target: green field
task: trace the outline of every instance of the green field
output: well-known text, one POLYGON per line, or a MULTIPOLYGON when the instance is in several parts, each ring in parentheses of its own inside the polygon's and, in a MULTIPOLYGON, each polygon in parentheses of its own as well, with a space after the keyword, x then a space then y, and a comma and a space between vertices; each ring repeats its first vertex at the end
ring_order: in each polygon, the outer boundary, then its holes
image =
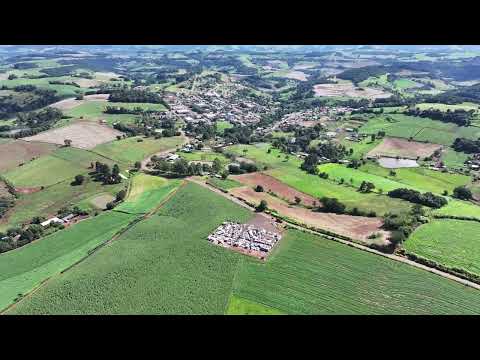
POLYGON ((112 165, 111 161, 88 151, 71 147, 63 147, 56 150, 49 155, 43 156, 14 169, 4 174, 5 178, 11 182, 17 187, 29 187, 48 186, 70 179, 73 181, 75 175, 80 174, 85 174, 90 171, 89 167, 92 162, 99 161, 112 165))
MULTIPOLYGON (((344 185, 340 185, 331 180, 326 180, 314 175, 308 174, 300 169, 301 160, 292 156, 286 161, 285 154, 281 154, 277 149, 272 149, 270 154, 267 153, 269 146, 268 144, 260 144, 256 145, 236 145, 229 148, 229 150, 246 157, 254 160, 262 166, 267 165, 269 169, 267 173, 290 186, 300 191, 318 198, 325 196, 338 198, 342 202, 351 210, 355 207, 361 210, 369 211, 373 210, 380 216, 389 211, 405 211, 410 208, 410 204, 402 200, 391 198, 385 195, 373 194, 374 193, 364 194, 359 192, 354 188, 344 185), (243 149, 248 149, 247 153, 243 154, 243 149)), ((349 179, 345 179, 346 183, 349 184, 349 179)))
POLYGON ((159 139, 149 138, 145 138, 138 136, 136 136, 99 145, 93 149, 93 151, 106 157, 114 160, 124 165, 133 166, 136 161, 141 161, 146 158, 146 157, 155 153, 165 151, 170 149, 175 150, 176 146, 183 144, 184 138, 180 136, 170 137, 164 137, 159 139))
POLYGON ((387 136, 406 138, 412 138, 417 141, 427 141, 433 143, 445 145, 451 145, 456 137, 465 137, 471 139, 477 139, 480 135, 480 128, 471 126, 469 127, 460 127, 452 123, 446 123, 425 118, 415 117, 398 114, 385 115, 372 117, 368 122, 359 129, 359 133, 370 134, 375 134, 383 130, 387 136), (388 120, 387 116, 392 119, 388 120))
POLYGON ((87 255, 89 251, 109 239, 118 231, 135 218, 131 215, 109 212, 81 222, 72 227, 58 232, 20 248, 0 255, 0 300, 0 309, 3 309, 13 302, 20 294, 26 294, 43 281, 67 268, 87 255))
POLYGON ((480 223, 475 221, 469 221, 445 219, 438 219, 430 222, 419 227, 408 239, 404 244, 405 249, 409 252, 450 267, 464 270, 480 276, 480 248, 478 245, 480 241, 480 223))
POLYGON ((420 84, 418 83, 409 79, 403 78, 402 79, 398 79, 393 82, 395 83, 393 83, 396 88, 401 90, 408 89, 412 88, 417 87, 422 84, 420 84))
POLYGON ((465 161, 468 159, 469 155, 462 152, 458 152, 452 149, 453 148, 448 148, 442 152, 441 159, 448 168, 457 168, 455 169, 463 168, 465 161))
POLYGON ((118 211, 134 214, 142 214, 147 213, 159 206, 161 202, 179 186, 181 182, 180 180, 169 180, 156 176, 152 176, 144 174, 138 174, 133 177, 131 188, 127 199, 114 209, 118 211))
POLYGON ((54 278, 31 297, 23 301, 14 309, 13 313, 60 314, 222 314, 226 310, 231 291, 233 278, 239 261, 243 256, 211 244, 206 240, 206 236, 225 220, 247 221, 252 215, 249 211, 218 195, 195 184, 190 183, 178 191, 170 201, 165 204, 157 214, 137 224, 108 246, 103 248, 82 263, 60 276, 54 278))
POLYGON ((207 181, 207 183, 219 189, 227 191, 233 188, 244 186, 244 185, 232 179, 224 179, 226 180, 216 178, 214 177, 210 177, 207 181))
POLYGON ((235 278, 233 295, 290 314, 446 314, 477 313, 480 308, 480 292, 405 264, 400 263, 309 234, 294 230, 289 230, 282 240, 279 246, 266 263, 245 260, 235 278))
MULTIPOLYGON (((367 164, 360 167, 359 171, 375 175, 395 182, 401 186, 398 187, 410 187, 422 192, 430 191, 441 195, 445 189, 451 194, 455 187, 465 185, 470 183, 470 177, 465 175, 457 174, 445 173, 421 167, 413 168, 403 168, 395 169, 396 176, 390 176, 390 170, 377 165, 369 161, 367 164)), ((371 180, 366 180, 369 181, 375 182, 371 180)))
POLYGON ((454 111, 457 110, 467 110, 465 111, 473 110, 477 110, 479 109, 479 105, 474 103, 464 102, 464 103, 458 104, 454 104, 432 103, 420 103, 415 105, 415 107, 421 109, 419 110, 424 110, 431 109, 440 110, 445 112, 448 110, 454 111))
POLYGON ((248 300, 240 298, 234 295, 232 295, 229 301, 227 310, 225 315, 281 315, 286 314, 276 309, 248 300))
POLYGON ((455 199, 449 199, 448 204, 439 209, 437 209, 432 213, 439 215, 446 215, 459 216, 472 217, 480 219, 480 207, 472 203, 455 199))
POLYGON ((223 163, 221 164, 226 164, 230 162, 231 161, 222 154, 223 153, 218 153, 211 151, 195 151, 190 153, 184 152, 178 152, 178 155, 183 158, 188 162, 193 161, 197 161, 212 162, 217 158, 223 163))
POLYGON ((0 231, 4 231, 8 228, 17 226, 25 222, 29 221, 36 216, 42 216, 46 217, 56 215, 57 211, 63 207, 68 206, 78 206, 86 210, 94 210, 95 208, 88 200, 102 194, 116 195, 126 184, 104 185, 100 182, 95 182, 88 178, 82 185, 72 186, 69 180, 53 185, 42 190, 31 194, 19 194, 12 211, 7 214, 10 214, 0 220, 0 231))
POLYGON ((340 142, 343 145, 348 149, 353 149, 353 154, 348 156, 349 159, 355 159, 359 160, 363 158, 367 153, 381 143, 382 140, 378 139, 372 142, 370 138, 366 138, 358 142, 346 140, 345 139, 340 142))

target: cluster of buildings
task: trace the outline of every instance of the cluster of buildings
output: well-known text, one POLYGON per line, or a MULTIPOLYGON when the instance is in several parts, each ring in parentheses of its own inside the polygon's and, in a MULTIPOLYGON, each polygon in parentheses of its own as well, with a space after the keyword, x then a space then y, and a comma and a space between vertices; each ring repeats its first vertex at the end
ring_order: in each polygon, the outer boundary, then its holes
POLYGON ((62 218, 54 217, 53 217, 42 222, 39 224, 43 227, 45 227, 53 223, 66 224, 67 224, 72 221, 72 220, 75 216, 74 214, 70 214, 62 218))
POLYGON ((217 228, 214 233, 208 236, 209 241, 215 244, 226 247, 237 247, 246 250, 268 253, 277 242, 281 239, 281 235, 258 228, 252 225, 229 222, 225 222, 217 228))

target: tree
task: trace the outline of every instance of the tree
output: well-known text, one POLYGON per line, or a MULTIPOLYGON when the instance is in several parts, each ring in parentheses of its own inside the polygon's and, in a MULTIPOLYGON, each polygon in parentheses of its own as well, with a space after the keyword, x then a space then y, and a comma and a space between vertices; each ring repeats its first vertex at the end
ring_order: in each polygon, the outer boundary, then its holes
POLYGON ((264 189, 262 185, 257 185, 254 190, 257 192, 264 192, 264 189))
POLYGON ((116 202, 119 202, 125 199, 126 195, 126 190, 123 190, 119 191, 116 195, 116 202))
POLYGON ((297 196, 296 195, 294 199, 296 204, 299 205, 301 202, 301 198, 297 196))
POLYGON ((375 185, 373 183, 365 181, 362 181, 362 182, 359 188, 359 191, 364 193, 368 193, 372 191, 375 187, 375 185))
POLYGON ((122 135, 118 135, 116 136, 117 140, 121 140, 122 139, 122 135))
POLYGON ((72 184, 76 185, 80 185, 84 183, 85 179, 84 175, 78 174, 80 175, 76 175, 74 179, 74 183, 72 184))
POLYGON ((335 198, 323 197, 319 199, 323 206, 317 210, 325 212, 330 212, 339 214, 343 214, 345 212, 346 206, 335 198))
POLYGON ((66 139, 64 140, 64 144, 66 147, 70 147, 72 143, 72 140, 70 139, 66 139))
POLYGON ((15 74, 11 74, 8 76, 8 80, 13 80, 18 78, 15 74))
POLYGON ((260 204, 256 207, 256 211, 258 212, 262 212, 266 210, 268 207, 268 205, 266 201, 265 200, 261 200, 260 204))
POLYGON ((222 166, 221 162, 219 158, 215 158, 212 165, 212 171, 215 173, 219 173, 221 171, 222 167, 222 166))
POLYGON ((459 199, 465 200, 469 200, 472 199, 472 193, 469 189, 464 186, 458 186, 460 187, 456 187, 453 191, 453 196, 459 199))
POLYGON ((376 139, 376 135, 375 134, 371 134, 371 142, 374 142, 376 139))
POLYGON ((229 174, 230 173, 226 170, 221 173, 221 177, 224 181, 225 180, 228 178, 229 174))
POLYGON ((106 208, 107 210, 111 210, 115 207, 115 203, 114 202, 110 202, 106 204, 106 208))
POLYGON ((136 161, 134 166, 136 170, 140 170, 141 168, 141 163, 140 161, 136 161))

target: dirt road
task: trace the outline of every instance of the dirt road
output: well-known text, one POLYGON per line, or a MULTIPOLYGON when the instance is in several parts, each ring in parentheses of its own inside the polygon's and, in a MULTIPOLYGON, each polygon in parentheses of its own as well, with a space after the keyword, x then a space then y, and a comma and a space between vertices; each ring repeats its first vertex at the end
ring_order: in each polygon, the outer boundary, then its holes
MULTIPOLYGON (((389 259, 404 263, 443 277, 473 288, 480 290, 480 285, 465 279, 456 276, 431 267, 426 266, 400 256, 391 254, 387 254, 377 250, 349 241, 337 238, 334 239, 334 240, 349 246, 374 254, 389 258, 389 259)), ((193 182, 221 195, 230 200, 252 211, 255 211, 255 209, 242 201, 237 199, 230 195, 210 186, 198 179, 193 178, 189 178, 186 180, 193 182)), ((289 226, 304 231, 317 235, 322 235, 321 233, 293 224, 289 223, 289 226)), ((264 216, 272 218, 270 215, 263 213, 264 216)))

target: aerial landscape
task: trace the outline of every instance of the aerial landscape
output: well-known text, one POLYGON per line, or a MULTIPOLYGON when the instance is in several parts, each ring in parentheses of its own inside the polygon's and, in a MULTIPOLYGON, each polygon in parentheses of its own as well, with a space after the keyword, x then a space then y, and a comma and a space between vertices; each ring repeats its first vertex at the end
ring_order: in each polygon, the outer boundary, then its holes
POLYGON ((292 46, 228 45, 0 45, 0 311, 2 315, 144 315, 464 315, 480 313, 480 46, 426 45, 306 45, 292 46))

